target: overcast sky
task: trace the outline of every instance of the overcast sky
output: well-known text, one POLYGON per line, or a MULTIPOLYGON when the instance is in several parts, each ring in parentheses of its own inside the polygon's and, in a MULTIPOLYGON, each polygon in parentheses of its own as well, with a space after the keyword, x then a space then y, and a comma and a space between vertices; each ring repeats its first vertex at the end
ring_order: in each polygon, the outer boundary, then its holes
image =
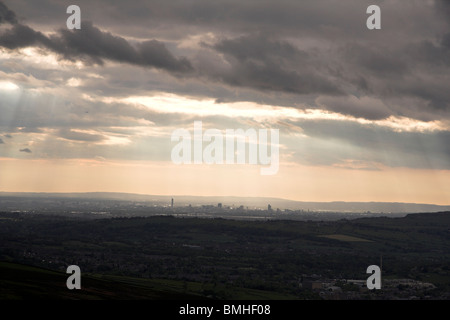
POLYGON ((0 191, 109 191, 163 194, 270 196, 309 201, 387 201, 450 204, 450 0, 413 0, 367 1, 363 0, 275 1, 260 0, 170 1, 105 1, 0 0, 0 191), (259 165, 174 165, 171 160, 171 133, 180 127, 193 131, 193 122, 202 120, 205 129, 271 128, 280 130, 280 168, 275 176, 260 176, 259 165), (81 30, 68 30, 66 8, 73 3, 81 7, 81 30), (372 3, 381 7, 381 30, 368 30, 366 9, 372 3))

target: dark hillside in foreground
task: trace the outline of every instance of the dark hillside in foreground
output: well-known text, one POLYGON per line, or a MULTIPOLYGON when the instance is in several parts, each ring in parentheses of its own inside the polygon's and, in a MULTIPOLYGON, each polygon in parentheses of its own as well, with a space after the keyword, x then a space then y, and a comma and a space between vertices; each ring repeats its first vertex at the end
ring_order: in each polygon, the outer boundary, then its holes
MULTIPOLYGON (((319 222, 285 221, 281 220, 259 221, 242 221, 219 219, 180 218, 157 216, 145 218, 71 219, 66 217, 9 213, 0 214, 0 259, 62 271, 72 264, 79 265, 83 273, 102 275, 110 280, 134 277, 133 283, 162 283, 157 293, 150 291, 142 295, 150 299, 165 299, 173 295, 166 281, 175 281, 176 294, 185 293, 220 299, 236 299, 261 295, 267 298, 330 298, 307 288, 306 279, 314 279, 325 287, 340 287, 339 295, 329 295, 334 298, 362 299, 421 298, 450 298, 450 212, 413 214, 401 218, 367 218, 363 219, 319 222), (387 288, 379 292, 359 292, 357 288, 345 284, 348 279, 367 280, 366 269, 371 264, 379 264, 381 256, 383 260, 383 277, 387 288)), ((67 276, 63 273, 63 286, 67 276)), ((17 286, 23 286, 28 280, 17 286)))
MULTIPOLYGON (((212 293, 216 290, 226 291, 225 285, 210 289, 197 283, 184 281, 147 279, 119 276, 92 274, 82 276, 82 290, 67 290, 65 283, 69 274, 32 266, 7 262, 0 262, 0 300, 76 300, 192 300, 209 299, 205 294, 212 293)), ((293 300, 295 296, 284 295, 258 290, 237 288, 229 298, 236 299, 262 300, 273 299, 293 300)))
POLYGON ((82 276, 82 290, 69 290, 66 286, 66 281, 69 274, 31 266, 13 263, 4 262, 0 262, 0 299, 26 300, 31 299, 60 299, 83 300, 99 300, 122 299, 126 300, 145 299, 164 299, 168 300, 177 299, 200 299, 198 295, 179 292, 165 288, 159 287, 143 281, 137 284, 130 284, 119 278, 115 281, 111 279, 92 276, 82 276))

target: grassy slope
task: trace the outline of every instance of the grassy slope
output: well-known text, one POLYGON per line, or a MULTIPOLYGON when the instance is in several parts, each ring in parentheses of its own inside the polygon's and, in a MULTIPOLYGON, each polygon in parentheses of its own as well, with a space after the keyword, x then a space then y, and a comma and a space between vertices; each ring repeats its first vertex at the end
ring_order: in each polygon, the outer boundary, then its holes
POLYGON ((130 277, 98 275, 92 274, 82 275, 81 282, 82 290, 70 290, 65 287, 68 274, 31 266, 7 262, 0 262, 0 299, 4 300, 15 299, 69 299, 80 300, 143 299, 186 300, 207 299, 204 293, 208 292, 212 297, 217 295, 221 298, 238 299, 292 299, 296 297, 253 289, 233 288, 222 286, 210 286, 205 288, 200 283, 158 279, 143 279, 130 277))

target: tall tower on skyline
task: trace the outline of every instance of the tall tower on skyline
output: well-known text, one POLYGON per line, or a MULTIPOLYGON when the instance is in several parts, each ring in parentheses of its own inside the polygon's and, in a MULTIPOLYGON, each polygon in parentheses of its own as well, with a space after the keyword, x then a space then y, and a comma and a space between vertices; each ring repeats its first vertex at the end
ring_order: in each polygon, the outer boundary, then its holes
POLYGON ((174 204, 174 200, 172 197, 171 202, 171 208, 173 209, 174 204))

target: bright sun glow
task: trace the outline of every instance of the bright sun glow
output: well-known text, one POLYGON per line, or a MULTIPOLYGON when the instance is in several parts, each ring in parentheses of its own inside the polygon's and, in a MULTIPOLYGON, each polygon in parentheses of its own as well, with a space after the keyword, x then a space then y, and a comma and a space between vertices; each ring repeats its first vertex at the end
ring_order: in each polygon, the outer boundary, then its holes
POLYGON ((19 89, 19 86, 11 82, 7 81, 0 81, 0 90, 11 91, 13 91, 19 89))
POLYGON ((210 116, 219 116, 240 117, 253 119, 257 121, 302 120, 323 120, 346 121, 355 122, 366 125, 375 125, 383 127, 387 127, 395 131, 413 131, 420 132, 441 130, 445 130, 445 124, 438 121, 425 122, 403 117, 396 117, 392 116, 387 119, 379 120, 369 120, 345 115, 321 109, 315 109, 305 106, 301 109, 268 105, 262 105, 257 103, 251 102, 217 103, 211 99, 199 99, 184 97, 172 94, 159 93, 153 96, 134 96, 120 99, 112 98, 98 98, 107 103, 119 102, 144 106, 156 112, 170 114, 170 113, 195 114, 201 117, 210 116))

